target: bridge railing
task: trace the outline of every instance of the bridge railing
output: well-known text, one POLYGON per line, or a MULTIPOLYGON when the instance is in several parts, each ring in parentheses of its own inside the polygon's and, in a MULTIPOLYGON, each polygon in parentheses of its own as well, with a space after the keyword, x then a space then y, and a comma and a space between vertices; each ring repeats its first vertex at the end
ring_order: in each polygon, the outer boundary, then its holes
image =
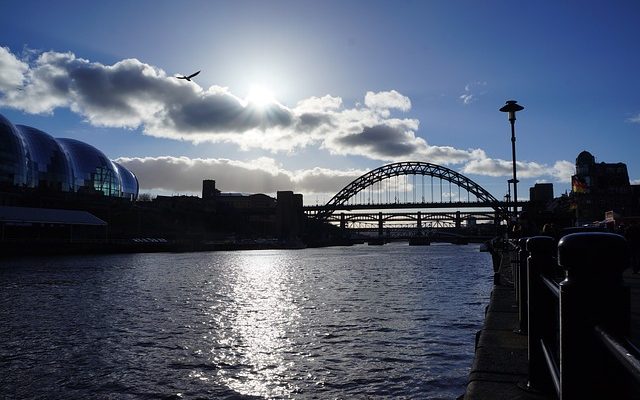
POLYGON ((562 400, 596 398, 640 398, 640 352, 629 339, 630 315, 630 292, 623 284, 622 273, 629 264, 627 241, 621 236, 608 233, 575 233, 562 238, 558 244, 552 237, 538 236, 519 241, 514 285, 518 291, 519 330, 528 336, 528 352, 529 372, 527 388, 555 396, 562 400))

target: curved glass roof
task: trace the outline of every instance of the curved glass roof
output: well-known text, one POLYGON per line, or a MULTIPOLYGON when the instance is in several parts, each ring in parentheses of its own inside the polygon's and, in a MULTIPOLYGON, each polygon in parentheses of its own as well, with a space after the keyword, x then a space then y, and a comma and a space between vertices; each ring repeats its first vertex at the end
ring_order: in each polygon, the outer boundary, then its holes
POLYGON ((122 192, 121 197, 125 197, 134 200, 138 197, 139 184, 137 178, 133 173, 118 163, 113 162, 120 176, 122 185, 122 192))
POLYGON ((101 151, 90 145, 74 139, 62 138, 56 140, 68 155, 73 169, 74 183, 74 190, 77 192, 101 192, 105 195, 119 197, 121 192, 121 183, 118 172, 113 164, 101 151))
POLYGON ((73 178, 72 169, 69 161, 59 143, 50 135, 42 131, 28 126, 20 125, 16 125, 18 132, 22 138, 25 145, 25 153, 27 164, 27 169, 26 184, 30 187, 44 187, 62 191, 69 191, 73 190, 73 178))
POLYGON ((101 193, 106 196, 127 198, 134 201, 137 197, 139 188, 137 177, 133 173, 121 165, 110 160, 98 149, 79 140, 64 138, 54 138, 46 132, 27 126, 21 125, 15 126, 0 113, 0 184, 58 191, 69 191, 85 193, 101 193))
POLYGON ((6 184, 18 186, 23 186, 26 182, 27 167, 24 152, 24 147, 21 139, 16 129, 12 123, 0 114, 0 184, 6 184))

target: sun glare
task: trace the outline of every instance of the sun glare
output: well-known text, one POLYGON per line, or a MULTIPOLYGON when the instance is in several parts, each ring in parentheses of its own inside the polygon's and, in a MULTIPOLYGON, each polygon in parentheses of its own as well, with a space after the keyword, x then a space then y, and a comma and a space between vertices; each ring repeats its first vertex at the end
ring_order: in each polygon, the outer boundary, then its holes
POLYGON ((255 85, 251 87, 245 101, 246 99, 247 104, 251 104, 260 108, 264 108, 271 104, 275 103, 276 101, 272 91, 268 88, 264 86, 259 86, 255 85))

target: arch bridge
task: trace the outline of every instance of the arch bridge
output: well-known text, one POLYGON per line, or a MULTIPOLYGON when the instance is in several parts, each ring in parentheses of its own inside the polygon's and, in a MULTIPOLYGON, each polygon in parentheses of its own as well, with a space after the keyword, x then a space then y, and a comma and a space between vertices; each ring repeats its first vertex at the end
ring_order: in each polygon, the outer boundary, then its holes
POLYGON ((462 221, 490 220, 496 223, 509 217, 509 207, 511 203, 500 201, 485 189, 469 178, 449 168, 427 162, 409 161, 388 164, 372 170, 349 183, 324 205, 305 206, 304 211, 309 217, 319 221, 337 223, 343 228, 365 221, 376 222, 382 227, 383 223, 388 223, 414 221, 417 228, 422 228, 422 222, 430 221, 437 225, 454 225, 459 227, 462 221), (426 211, 440 208, 440 212, 426 211), (383 212, 387 210, 397 210, 389 213, 383 212))

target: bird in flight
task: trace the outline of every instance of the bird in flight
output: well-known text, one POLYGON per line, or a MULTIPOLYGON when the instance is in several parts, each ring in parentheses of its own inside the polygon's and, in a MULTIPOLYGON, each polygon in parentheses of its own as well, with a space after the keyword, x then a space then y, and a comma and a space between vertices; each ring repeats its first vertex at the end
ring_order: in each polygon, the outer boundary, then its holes
POLYGON ((191 81, 191 77, 192 78, 199 74, 201 72, 200 70, 188 76, 178 76, 175 78, 180 79, 184 79, 188 81, 191 81))

